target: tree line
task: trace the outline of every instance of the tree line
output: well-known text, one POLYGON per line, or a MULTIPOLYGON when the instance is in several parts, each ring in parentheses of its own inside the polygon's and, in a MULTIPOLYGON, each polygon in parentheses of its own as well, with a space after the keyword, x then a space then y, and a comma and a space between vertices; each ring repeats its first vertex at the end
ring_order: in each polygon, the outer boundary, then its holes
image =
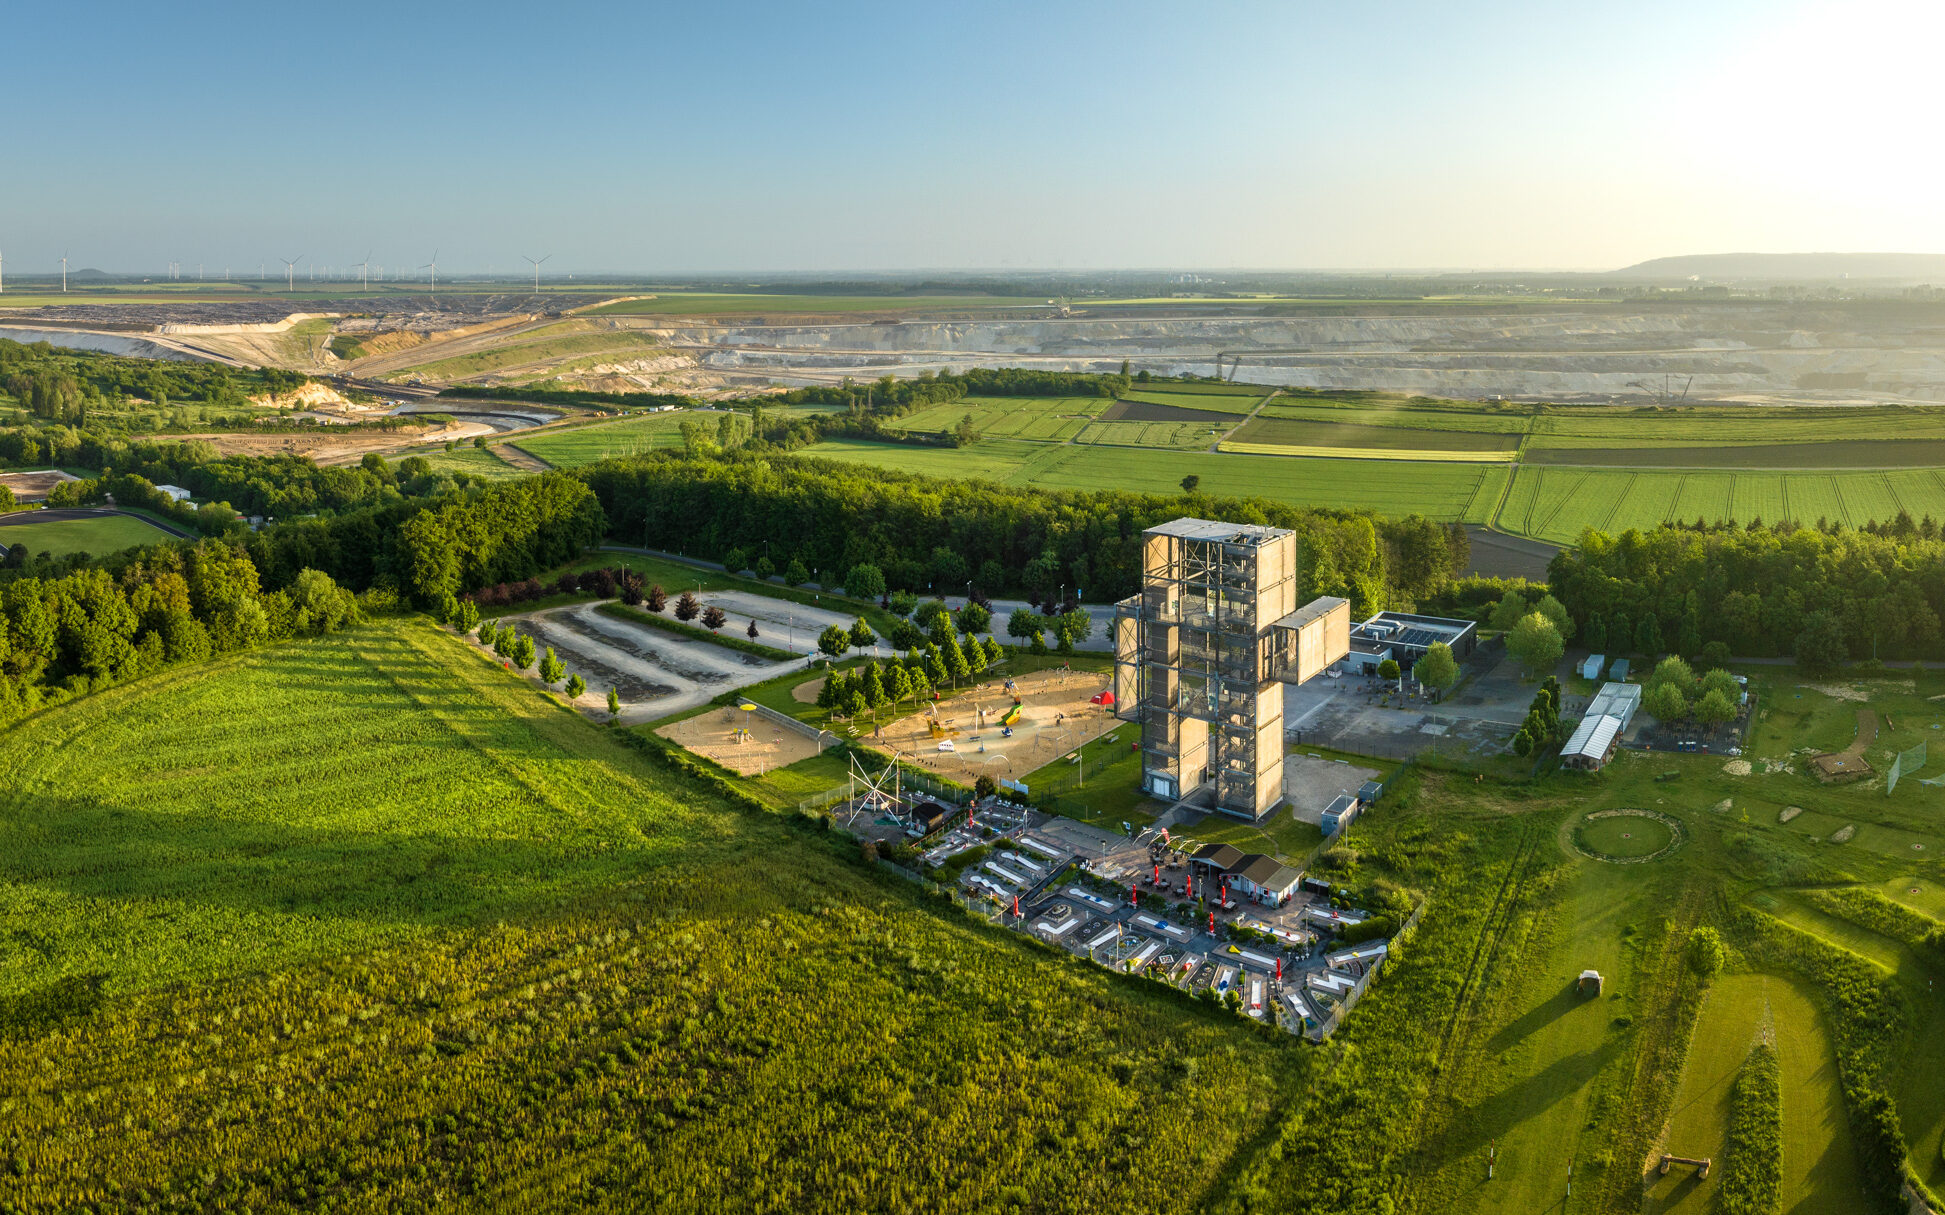
POLYGON ((1827 669, 1849 659, 1945 658, 1939 619, 1945 610, 1945 540, 1925 537, 1918 526, 1820 529, 1780 525, 1763 528, 1701 530, 1663 526, 1647 532, 1631 529, 1616 536, 1592 530, 1583 533, 1576 549, 1563 550, 1549 566, 1549 586, 1577 625, 1581 643, 1598 652, 1655 654, 1671 651, 1716 665, 1729 654, 1750 657, 1793 656, 1808 669, 1827 669))
POLYGON ((1141 532, 1151 526, 1189 513, 1289 528, 1299 533, 1304 594, 1347 596, 1358 613, 1414 604, 1439 592, 1470 560, 1464 529, 1415 515, 1394 519, 1252 499, 1033 489, 951 481, 749 449, 705 461, 665 451, 608 461, 575 470, 601 503, 610 539, 712 558, 760 554, 756 560, 797 580, 833 585, 862 564, 881 572, 886 590, 943 595, 1023 593, 1037 601, 1081 597, 1098 602, 1126 597, 1139 586, 1141 532))
POLYGON ((55 578, 16 576, 0 585, 0 720, 10 721, 27 712, 177 664, 199 662, 270 641, 334 631, 359 617, 356 598, 322 571, 305 569, 281 589, 264 590, 257 566, 238 548, 216 540, 141 551, 119 569, 83 568, 55 578))

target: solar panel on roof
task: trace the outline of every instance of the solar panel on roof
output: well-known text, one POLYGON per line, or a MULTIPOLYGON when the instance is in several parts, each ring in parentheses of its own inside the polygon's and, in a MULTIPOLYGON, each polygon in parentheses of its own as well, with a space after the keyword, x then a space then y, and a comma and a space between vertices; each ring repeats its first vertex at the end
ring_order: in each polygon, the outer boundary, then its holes
POLYGON ((1412 647, 1426 647, 1438 640, 1440 635, 1432 630, 1421 628, 1411 628, 1403 632, 1399 639, 1401 644, 1412 647))

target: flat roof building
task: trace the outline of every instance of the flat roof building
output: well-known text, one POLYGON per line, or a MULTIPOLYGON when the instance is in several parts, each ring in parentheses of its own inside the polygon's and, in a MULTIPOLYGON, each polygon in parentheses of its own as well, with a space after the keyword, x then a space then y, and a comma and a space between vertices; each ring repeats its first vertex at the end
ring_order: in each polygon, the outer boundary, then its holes
POLYGON ((1321 822, 1322 830, 1326 836, 1333 836, 1339 833, 1353 822, 1361 809, 1361 803, 1356 796, 1349 794, 1340 794, 1323 811, 1321 822))
POLYGON ((1374 674, 1377 667, 1386 657, 1395 660, 1407 673, 1434 643, 1446 643, 1457 660, 1469 656, 1476 647, 1476 623, 1466 620, 1384 611, 1352 627, 1349 642, 1353 668, 1374 674))

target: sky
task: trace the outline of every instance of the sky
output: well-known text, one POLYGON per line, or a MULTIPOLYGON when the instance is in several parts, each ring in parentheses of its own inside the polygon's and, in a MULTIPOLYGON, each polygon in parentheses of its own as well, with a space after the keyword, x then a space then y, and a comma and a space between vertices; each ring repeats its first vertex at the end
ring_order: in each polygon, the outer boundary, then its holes
POLYGON ((1637 0, 1621 4, 1069 0, 1010 3, 367 4, 80 3, 10 10, 0 166, 0 256, 9 275, 54 272, 64 249, 77 269, 246 275, 282 262, 420 267, 437 255, 442 274, 524 270, 523 254, 561 274, 1044 268, 1610 269, 1657 256, 1738 251, 1945 251, 1945 178, 1931 68, 1945 37, 1945 5, 1904 0, 1637 0))

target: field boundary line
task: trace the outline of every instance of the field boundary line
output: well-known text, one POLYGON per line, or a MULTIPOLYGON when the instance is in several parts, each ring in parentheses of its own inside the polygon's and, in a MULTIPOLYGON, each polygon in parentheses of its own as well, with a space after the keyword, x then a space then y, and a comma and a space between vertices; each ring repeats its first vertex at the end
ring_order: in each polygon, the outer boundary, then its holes
POLYGON ((1615 496, 1609 511, 1602 522, 1600 530, 1611 533, 1613 523, 1623 504, 1639 480, 1641 474, 1637 471, 1631 471, 1627 481, 1619 494, 1615 496))
POLYGON ((1888 493, 1892 501, 1899 511, 1908 514, 1910 513, 1902 496, 1898 493, 1896 485, 1891 478, 1891 473, 1887 471, 1879 474, 1883 479, 1888 493))
POLYGON ((1224 442, 1256 418, 1261 411, 1274 399, 1284 393, 1282 387, 1275 387, 1266 395, 1233 426, 1217 435, 1208 450, 1213 453, 1221 450, 1224 442))
POLYGON ((1553 507, 1544 517, 1539 526, 1539 530, 1532 533, 1536 538, 1542 536, 1558 517, 1570 500, 1576 497, 1593 474, 1583 471, 1577 480, 1569 486, 1566 492, 1562 493, 1553 507))
POLYGON ((1845 524, 1855 527, 1857 523, 1852 518, 1849 504, 1844 498, 1840 481, 1835 475, 1826 474, 1830 484, 1833 496, 1837 503, 1845 524))

